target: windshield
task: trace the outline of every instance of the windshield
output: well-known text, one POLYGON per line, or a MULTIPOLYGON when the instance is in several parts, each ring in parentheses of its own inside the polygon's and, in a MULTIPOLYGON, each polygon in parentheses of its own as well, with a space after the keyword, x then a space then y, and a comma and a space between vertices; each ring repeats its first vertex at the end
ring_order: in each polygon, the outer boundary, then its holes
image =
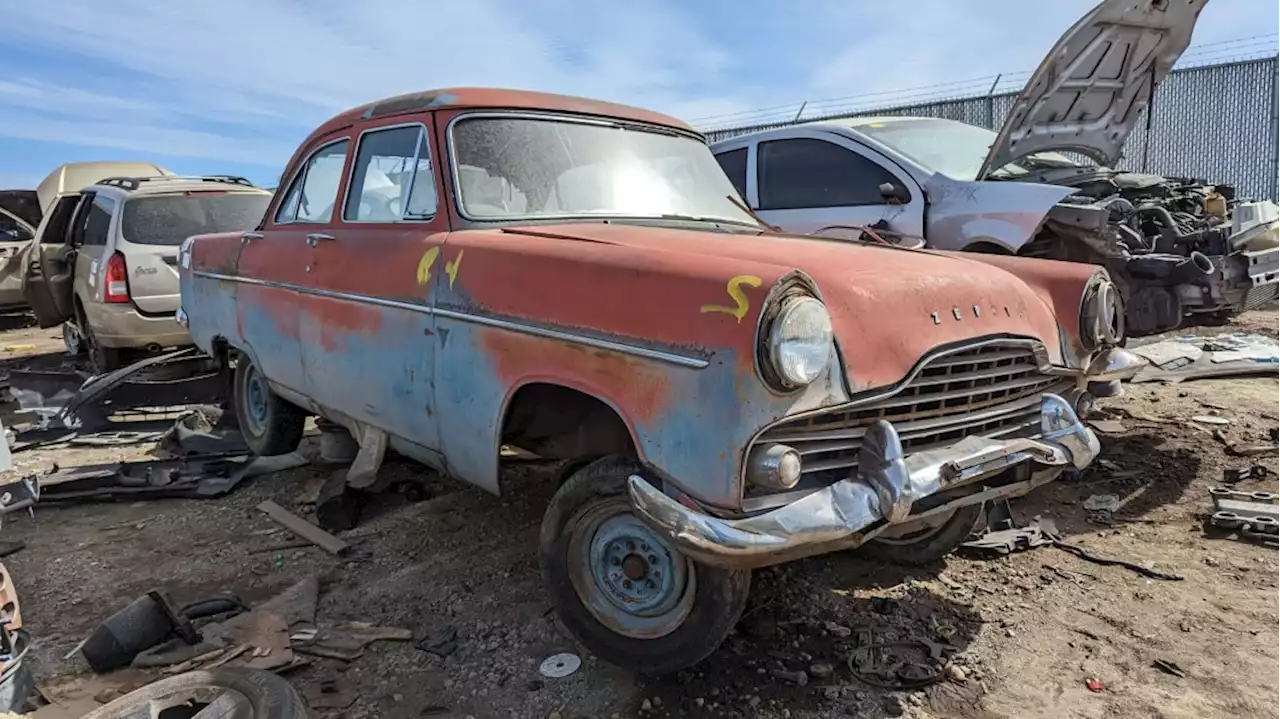
POLYGON ((133 198, 124 204, 122 218, 121 233, 124 239, 134 243, 154 245, 180 245, 188 236, 220 232, 251 230, 259 224, 271 199, 271 195, 259 193, 196 192, 182 195, 165 195, 133 198))
MULTIPOLYGON (((965 123, 942 119, 920 118, 904 120, 889 120, 856 125, 856 129, 876 139, 933 172, 937 172, 957 180, 975 180, 997 135, 994 131, 965 123)), ((1063 155, 1053 152, 1040 152, 1022 159, 993 173, 997 176, 1011 177, 1026 174, 1031 168, 1050 167, 1076 167, 1080 164, 1063 155)))
POLYGON ((461 207, 466 216, 483 221, 569 217, 688 218, 759 226, 756 221, 735 203, 738 193, 703 142, 674 132, 632 125, 579 123, 570 120, 484 117, 460 120, 452 129, 451 139, 461 207))

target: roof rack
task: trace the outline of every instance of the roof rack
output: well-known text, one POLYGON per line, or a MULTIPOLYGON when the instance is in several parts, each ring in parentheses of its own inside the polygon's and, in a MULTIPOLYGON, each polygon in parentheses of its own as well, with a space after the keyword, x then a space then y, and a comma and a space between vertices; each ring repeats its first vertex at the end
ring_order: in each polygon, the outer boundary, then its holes
POLYGON ((162 175, 160 176, 121 177, 107 177, 94 184, 122 188, 128 190, 137 190, 143 182, 162 181, 196 181, 226 183, 250 187, 255 187, 249 180, 243 177, 228 175, 189 176, 171 175, 162 175))

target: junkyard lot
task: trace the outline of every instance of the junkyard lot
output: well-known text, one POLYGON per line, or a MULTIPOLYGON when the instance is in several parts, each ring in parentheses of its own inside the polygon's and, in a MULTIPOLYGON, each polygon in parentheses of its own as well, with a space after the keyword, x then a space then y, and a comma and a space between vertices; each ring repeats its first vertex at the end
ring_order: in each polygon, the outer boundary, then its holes
MULTIPOLYGON (((1185 576, 1179 583, 1147 579, 1120 567, 1099 567, 1047 546, 1000 560, 949 559, 941 566, 913 571, 836 554, 757 573, 748 612, 729 642, 695 670, 665 680, 641 680, 584 655, 584 668, 565 680, 542 679, 536 665, 549 654, 578 650, 557 625, 541 584, 535 553, 541 516, 551 491, 548 467, 514 463, 503 473, 509 492, 501 499, 451 481, 431 479, 432 497, 418 504, 393 494, 376 499, 358 528, 342 535, 355 546, 347 556, 333 557, 315 548, 255 552, 292 538, 253 508, 269 497, 295 510, 307 479, 327 476, 327 469, 303 468, 253 480, 222 501, 165 501, 38 508, 36 518, 6 517, 4 539, 26 541, 27 548, 5 560, 17 584, 27 625, 37 639, 34 668, 39 678, 85 669, 80 659, 62 659, 98 622, 153 586, 166 584, 183 602, 230 590, 253 603, 312 573, 326 580, 319 613, 323 621, 350 619, 411 628, 419 636, 445 625, 457 627, 460 647, 444 660, 403 643, 378 644, 344 670, 337 661, 319 660, 289 677, 300 688, 335 676, 359 688, 360 698, 343 716, 547 717, 646 716, 884 716, 894 693, 868 687, 849 675, 842 629, 870 629, 881 639, 950 636, 967 679, 898 695, 908 716, 1130 716, 1202 717, 1277 716, 1277 555, 1273 549, 1204 537, 1198 516, 1208 505, 1206 489, 1221 483, 1223 469, 1263 463, 1275 470, 1275 454, 1249 460, 1227 456, 1222 445, 1187 418, 1220 411, 1232 439, 1263 441, 1276 422, 1276 380, 1252 378, 1129 387, 1126 397, 1101 404, 1125 424, 1124 433, 1102 435, 1104 455, 1082 478, 1052 484, 1014 506, 1019 518, 1051 515, 1069 539, 1099 554, 1156 566, 1185 576), (1090 522, 1080 503, 1091 494, 1119 494, 1125 505, 1109 525, 1090 522), (834 674, 799 687, 773 673, 816 664, 833 664, 834 674), (1176 679, 1151 667, 1156 658, 1175 662, 1188 676, 1176 679), (1089 678, 1102 683, 1100 693, 1085 687, 1089 678)), ((21 471, 133 457, 150 447, 52 448, 21 453, 15 458, 21 471)), ((54 332, 19 330, 0 334, 8 366, 30 361, 20 356, 58 348, 54 332)), ((1243 316, 1235 324, 1275 333, 1276 312, 1243 316)), ((406 476, 426 470, 399 461, 384 470, 406 476)), ((1275 475, 1239 487, 1276 491, 1275 475)))

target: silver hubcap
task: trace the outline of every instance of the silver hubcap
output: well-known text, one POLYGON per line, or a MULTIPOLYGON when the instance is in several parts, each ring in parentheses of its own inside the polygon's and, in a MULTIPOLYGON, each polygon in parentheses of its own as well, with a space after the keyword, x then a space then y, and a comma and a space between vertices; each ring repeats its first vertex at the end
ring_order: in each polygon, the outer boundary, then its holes
POLYGON ((223 687, 208 686, 182 689, 160 697, 140 701, 119 715, 124 719, 154 719, 162 716, 177 719, 253 719, 256 715, 250 701, 242 693, 223 687))
POLYGON ((74 356, 80 354, 82 347, 82 341, 77 328, 71 323, 67 322, 62 325, 62 336, 66 351, 70 355, 74 356))
POLYGON ((570 545, 571 578, 579 598, 596 619, 612 631, 631 638, 651 639, 667 635, 679 627, 691 612, 696 586, 695 565, 633 514, 625 501, 617 499, 592 507, 579 514, 569 529, 573 532, 570 545))

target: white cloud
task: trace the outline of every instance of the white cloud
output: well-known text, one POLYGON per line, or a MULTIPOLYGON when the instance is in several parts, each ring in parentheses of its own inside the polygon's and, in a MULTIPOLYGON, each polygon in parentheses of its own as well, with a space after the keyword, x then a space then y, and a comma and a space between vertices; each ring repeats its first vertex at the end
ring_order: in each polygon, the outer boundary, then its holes
MULTIPOLYGON (((844 0, 803 0, 788 7, 767 3, 679 4, 674 0, 648 0, 604 6, 584 0, 475 0, 451 3, 419 0, 222 0, 215 2, 158 3, 151 0, 66 0, 7 4, 6 41, 49 61, 21 63, 0 82, 0 136, 279 167, 310 128, 344 108, 390 95, 436 87, 479 85, 528 88, 614 100, 699 119, 778 105, 780 117, 791 117, 801 100, 892 91, 1034 67, 1060 33, 1093 4, 1093 0, 1062 0, 1030 6, 1023 0, 914 0, 910 3, 861 3, 844 0)), ((1214 0, 1204 12, 1196 41, 1238 37, 1276 26, 1274 0, 1214 0)))

